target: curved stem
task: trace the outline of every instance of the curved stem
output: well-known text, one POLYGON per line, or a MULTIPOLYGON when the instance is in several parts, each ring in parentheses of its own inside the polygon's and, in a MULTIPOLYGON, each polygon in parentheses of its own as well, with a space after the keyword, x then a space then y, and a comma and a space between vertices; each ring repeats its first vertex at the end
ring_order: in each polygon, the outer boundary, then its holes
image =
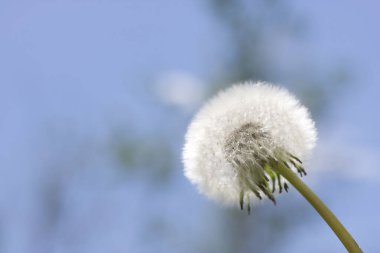
POLYGON ((346 248, 348 252, 353 253, 362 253, 362 251, 356 242, 353 238, 337 218, 331 211, 311 189, 305 184, 303 182, 295 173, 280 162, 275 166, 271 166, 275 171, 280 174, 292 184, 305 198, 315 209, 326 222, 334 232, 346 248))

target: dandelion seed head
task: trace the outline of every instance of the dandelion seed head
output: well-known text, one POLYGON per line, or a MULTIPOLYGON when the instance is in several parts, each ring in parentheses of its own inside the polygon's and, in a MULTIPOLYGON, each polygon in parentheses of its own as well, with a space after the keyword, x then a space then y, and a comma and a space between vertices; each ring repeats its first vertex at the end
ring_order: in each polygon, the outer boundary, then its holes
POLYGON ((270 163, 279 160, 291 165, 294 170, 303 170, 300 161, 306 158, 315 145, 316 139, 316 129, 307 109, 292 95, 285 89, 262 82, 255 83, 247 82, 242 84, 237 84, 219 93, 201 108, 190 124, 185 139, 183 154, 184 170, 187 178, 198 187, 199 191, 211 198, 226 204, 234 204, 239 200, 242 206, 243 200, 264 195, 274 201, 272 193, 276 183, 280 188, 285 181, 270 171, 270 163))

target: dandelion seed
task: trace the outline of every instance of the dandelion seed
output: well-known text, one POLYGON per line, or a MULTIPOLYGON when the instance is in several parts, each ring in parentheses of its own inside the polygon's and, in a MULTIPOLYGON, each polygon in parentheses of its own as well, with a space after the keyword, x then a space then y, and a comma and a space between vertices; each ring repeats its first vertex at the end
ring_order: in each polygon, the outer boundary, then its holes
POLYGON ((272 168, 277 164, 281 163, 302 175, 307 175, 301 162, 309 153, 315 145, 316 137, 316 130, 307 109, 299 103, 297 99, 286 90, 264 82, 252 83, 249 82, 235 85, 214 97, 199 111, 189 126, 183 151, 183 158, 185 174, 191 182, 197 186, 200 192, 213 199, 226 204, 239 204, 242 210, 245 202, 248 211, 250 211, 250 199, 266 197, 276 204, 275 194, 277 188, 280 193, 284 187, 287 192, 288 188, 287 181, 272 168))

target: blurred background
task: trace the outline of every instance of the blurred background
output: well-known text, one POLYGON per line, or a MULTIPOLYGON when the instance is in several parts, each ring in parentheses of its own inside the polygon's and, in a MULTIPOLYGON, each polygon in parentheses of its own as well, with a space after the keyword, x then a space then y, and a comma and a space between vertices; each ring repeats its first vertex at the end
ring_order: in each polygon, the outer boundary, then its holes
POLYGON ((338 216, 366 252, 380 252, 380 246, 376 235, 380 234, 379 204, 380 98, 380 58, 379 2, 348 1, 336 3, 315 1, 181 0, 144 1, 132 0, 1 0, 0 5, 0 253, 98 252, 180 252, 222 253, 227 252, 346 252, 339 241, 313 209, 291 188, 290 193, 281 195, 275 208, 267 199, 256 204, 250 216, 237 208, 225 208, 199 194, 182 174, 181 151, 187 126, 192 116, 207 98, 234 82, 246 80, 261 80, 273 82, 286 87, 298 96, 310 109, 319 129, 319 141, 314 156, 307 164, 308 174, 305 180, 338 216))

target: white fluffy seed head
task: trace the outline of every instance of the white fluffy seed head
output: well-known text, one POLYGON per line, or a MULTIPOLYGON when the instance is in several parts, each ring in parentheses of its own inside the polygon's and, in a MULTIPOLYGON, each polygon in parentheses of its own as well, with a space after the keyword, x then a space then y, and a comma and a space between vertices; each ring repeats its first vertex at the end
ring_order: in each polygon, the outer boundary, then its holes
MULTIPOLYGON (((233 204, 240 200, 241 206, 244 197, 260 196, 260 192, 273 200, 271 193, 267 191, 267 185, 262 182, 257 174, 264 174, 264 178, 273 176, 268 164, 270 160, 278 160, 294 164, 294 169, 299 165, 296 161, 306 159, 316 142, 316 129, 307 109, 299 103, 297 99, 286 90, 263 82, 254 83, 249 82, 241 84, 237 84, 226 90, 219 93, 201 108, 190 124, 185 139, 185 143, 183 151, 183 158, 185 175, 203 193, 209 197, 226 204, 233 204)), ((275 187, 276 181, 271 181, 272 187, 275 187)), ((281 178, 279 187, 281 187, 281 178)))

